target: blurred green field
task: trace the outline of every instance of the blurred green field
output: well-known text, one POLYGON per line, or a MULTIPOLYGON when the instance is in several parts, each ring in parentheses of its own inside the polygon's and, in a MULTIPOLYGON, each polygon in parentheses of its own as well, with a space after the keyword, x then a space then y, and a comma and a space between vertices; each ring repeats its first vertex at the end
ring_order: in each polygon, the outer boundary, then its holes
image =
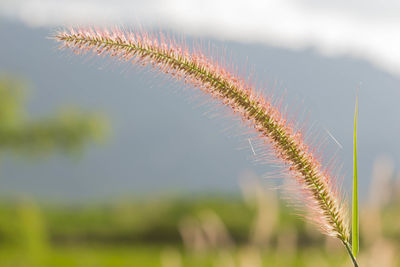
MULTIPOLYGON (((260 190, 255 186, 241 197, 237 196, 161 197, 144 200, 127 199, 113 202, 92 204, 39 204, 30 199, 12 200, 3 200, 0 205, 0 266, 155 266, 168 267, 177 266, 253 266, 352 266, 345 251, 335 239, 323 237, 313 226, 306 224, 281 203, 273 193, 260 190)), ((360 266, 400 266, 398 253, 400 246, 400 201, 393 196, 393 200, 377 209, 363 207, 360 266)))

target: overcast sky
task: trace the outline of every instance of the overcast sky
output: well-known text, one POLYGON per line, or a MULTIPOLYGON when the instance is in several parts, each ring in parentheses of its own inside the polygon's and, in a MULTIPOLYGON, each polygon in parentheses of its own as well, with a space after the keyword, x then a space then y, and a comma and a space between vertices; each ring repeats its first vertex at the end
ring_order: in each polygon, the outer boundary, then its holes
POLYGON ((0 2, 0 12, 5 16, 20 20, 31 26, 65 25, 86 23, 95 24, 109 24, 150 25, 175 30, 193 35, 247 42, 256 42, 293 49, 301 49, 305 47, 313 47, 325 55, 349 55, 366 60, 395 75, 400 75, 400 15, 400 1, 396 0, 377 1, 371 0, 326 1, 310 0, 271 0, 261 1, 249 0, 243 1, 221 0, 217 1, 213 0, 190 1, 184 0, 149 0, 145 1, 125 0, 108 1, 98 0, 4 0, 0 2))

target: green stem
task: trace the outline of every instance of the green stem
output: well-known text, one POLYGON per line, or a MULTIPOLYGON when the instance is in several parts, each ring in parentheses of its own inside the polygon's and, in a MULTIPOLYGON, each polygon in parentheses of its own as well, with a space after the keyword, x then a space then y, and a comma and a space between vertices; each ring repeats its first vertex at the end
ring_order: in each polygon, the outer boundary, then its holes
POLYGON ((356 98, 355 110, 354 121, 354 129, 353 164, 353 191, 352 216, 352 253, 356 258, 359 250, 359 221, 358 198, 358 185, 357 162, 357 113, 358 99, 356 98))
POLYGON ((351 247, 350 246, 347 242, 342 240, 342 242, 346 248, 346 249, 348 253, 351 258, 352 261, 354 265, 354 267, 359 267, 358 263, 357 263, 356 259, 353 254, 352 251, 351 247))

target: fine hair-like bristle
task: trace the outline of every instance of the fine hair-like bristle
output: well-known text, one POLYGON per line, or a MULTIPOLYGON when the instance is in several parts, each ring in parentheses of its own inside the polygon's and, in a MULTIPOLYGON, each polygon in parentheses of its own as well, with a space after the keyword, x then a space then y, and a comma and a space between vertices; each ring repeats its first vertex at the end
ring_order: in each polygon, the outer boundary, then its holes
POLYGON ((269 99, 256 91, 245 79, 229 71, 217 61, 208 58, 199 51, 190 52, 185 46, 179 44, 172 39, 164 37, 163 34, 152 35, 145 32, 129 32, 116 29, 111 30, 87 28, 74 28, 57 32, 53 38, 62 43, 62 47, 73 49, 77 54, 92 51, 100 55, 108 55, 122 60, 135 62, 150 66, 203 91, 232 109, 234 113, 241 117, 242 121, 257 133, 257 138, 271 145, 273 151, 277 158, 281 159, 290 174, 301 187, 301 193, 304 197, 305 205, 313 211, 310 219, 317 223, 324 233, 339 238, 345 245, 349 247, 349 231, 345 208, 341 195, 337 191, 332 178, 323 168, 321 163, 314 154, 311 148, 305 143, 301 132, 296 131, 269 99))

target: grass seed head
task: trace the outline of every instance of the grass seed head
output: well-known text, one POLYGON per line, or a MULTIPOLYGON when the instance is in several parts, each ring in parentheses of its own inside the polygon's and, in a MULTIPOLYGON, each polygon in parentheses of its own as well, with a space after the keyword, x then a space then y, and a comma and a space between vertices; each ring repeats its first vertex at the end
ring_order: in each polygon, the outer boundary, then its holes
POLYGON ((338 192, 331 176, 324 168, 312 149, 306 144, 300 131, 296 131, 293 126, 272 102, 262 94, 245 78, 230 71, 220 62, 226 62, 222 59, 218 60, 209 58, 196 47, 191 52, 186 46, 172 38, 165 37, 162 33, 158 34, 151 34, 144 31, 123 31, 119 29, 72 28, 57 32, 54 38, 61 43, 61 48, 68 48, 79 54, 91 51, 98 55, 107 55, 120 60, 149 66, 202 91, 231 109, 236 116, 240 117, 245 125, 257 134, 257 139, 263 143, 271 146, 275 156, 283 163, 286 171, 298 185, 296 194, 301 197, 304 206, 310 212, 308 218, 316 223, 324 233, 336 237, 349 244, 349 232, 344 203, 341 196, 338 192))

